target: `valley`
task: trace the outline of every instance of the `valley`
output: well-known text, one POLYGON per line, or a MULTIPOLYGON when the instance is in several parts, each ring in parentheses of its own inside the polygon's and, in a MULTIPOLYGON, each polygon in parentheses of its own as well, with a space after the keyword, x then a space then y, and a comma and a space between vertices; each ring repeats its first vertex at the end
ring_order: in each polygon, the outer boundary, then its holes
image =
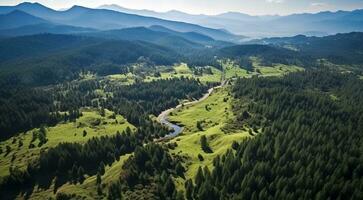
MULTIPOLYGON (((57 10, 38 3, 24 2, 13 6, 0 4, 0 199, 109 200, 143 199, 162 200, 297 199, 363 199, 363 151, 362 147, 363 113, 363 33, 350 31, 361 31, 361 10, 300 14, 255 16, 234 12, 229 12, 213 15, 195 15, 177 11, 162 12, 121 8, 117 5, 105 5, 97 8, 75 5, 67 9, 57 10)), ((271 8, 278 3, 268 1, 271 8)), ((292 3, 284 0, 277 5, 292 3)))

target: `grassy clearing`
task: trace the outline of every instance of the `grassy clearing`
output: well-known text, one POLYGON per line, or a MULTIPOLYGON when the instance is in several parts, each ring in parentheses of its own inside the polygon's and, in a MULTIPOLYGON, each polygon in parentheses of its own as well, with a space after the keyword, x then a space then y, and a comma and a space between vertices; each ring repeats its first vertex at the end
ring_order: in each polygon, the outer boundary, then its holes
POLYGON ((258 58, 254 57, 251 58, 254 68, 254 74, 257 74, 261 76, 282 76, 288 73, 300 71, 303 71, 304 69, 304 68, 294 65, 275 64, 274 64, 271 66, 263 66, 258 58))
POLYGON ((130 73, 126 74, 116 74, 107 76, 106 78, 111 81, 111 82, 115 84, 126 85, 130 85, 134 83, 135 83, 136 77, 134 74, 130 73))
POLYGON ((240 77, 250 78, 254 75, 263 76, 282 76, 286 74, 291 72, 295 72, 304 70, 303 68, 293 65, 275 64, 271 66, 263 66, 258 58, 254 57, 251 57, 252 62, 253 66, 253 71, 248 71, 242 68, 231 60, 226 60, 222 62, 222 65, 225 72, 225 78, 228 79, 240 77))
POLYGON ((134 129, 134 126, 129 123, 120 115, 116 115, 116 119, 112 119, 111 116, 113 112, 106 110, 105 117, 101 116, 98 111, 89 109, 83 109, 82 112, 83 116, 76 120, 76 122, 61 123, 53 127, 47 127, 47 137, 48 141, 40 147, 38 146, 39 140, 37 139, 32 143, 32 132, 39 129, 34 129, 18 135, 0 143, 0 145, 4 150, 8 145, 11 149, 11 152, 7 155, 5 153, 0 154, 0 177, 3 177, 9 174, 9 166, 16 167, 23 170, 31 160, 38 158, 41 151, 45 151, 51 147, 55 146, 62 142, 74 142, 83 143, 93 137, 96 137, 116 134, 117 131, 122 131, 129 127, 134 129), (28 148, 31 143, 36 147, 33 148, 28 148), (19 141, 20 141, 24 144, 19 147, 19 141), (83 133, 84 129, 87 133, 84 137, 83 133))
POLYGON ((243 69, 232 61, 230 60, 225 60, 227 61, 223 61, 222 64, 225 74, 225 78, 228 79, 240 77, 249 77, 252 75, 247 70, 243 69))
POLYGON ((199 76, 194 74, 192 70, 189 68, 187 64, 183 63, 180 64, 176 65, 175 64, 172 68, 168 67, 160 67, 157 69, 160 73, 160 76, 146 76, 145 80, 143 81, 149 82, 154 80, 165 79, 179 78, 184 77, 198 79, 203 83, 212 82, 220 82, 222 73, 221 71, 213 67, 211 67, 212 73, 214 74, 209 74, 203 73, 203 75, 199 76))
MULTIPOLYGON (((106 165, 105 170, 105 174, 101 176, 101 180, 102 180, 101 184, 103 189, 103 195, 98 195, 97 190, 96 179, 96 175, 92 176, 87 176, 82 184, 80 183, 75 184, 67 183, 58 188, 57 193, 72 194, 76 194, 83 199, 90 199, 88 200, 97 199, 105 199, 102 197, 106 197, 107 193, 105 189, 110 184, 118 180, 120 174, 122 170, 122 166, 124 162, 128 159, 131 154, 127 154, 120 157, 119 161, 114 162, 111 166, 106 165)), ((49 189, 45 190, 40 189, 35 187, 32 194, 31 193, 30 199, 47 199, 52 198, 54 199, 56 195, 53 190, 54 188, 54 184, 52 184, 49 189)), ((18 197, 21 199, 21 196, 18 197)))
MULTIPOLYGON (((215 157, 224 153, 229 149, 234 141, 240 141, 249 136, 248 131, 236 130, 226 133, 221 130, 228 122, 234 118, 234 116, 231 110, 231 101, 233 101, 229 95, 227 88, 221 88, 216 90, 205 100, 197 104, 190 106, 186 106, 179 110, 175 111, 169 116, 170 120, 178 123, 184 126, 184 132, 178 137, 169 142, 175 142, 179 145, 172 151, 172 153, 187 157, 187 161, 185 165, 187 169, 186 174, 186 178, 193 178, 199 166, 208 166, 211 170, 212 166, 212 162, 215 157), (206 136, 213 153, 206 153, 202 151, 200 143, 200 138, 203 134, 206 136), (201 122, 203 130, 199 130, 196 125, 197 121, 201 122), (204 160, 200 161, 198 158, 198 153, 203 156, 204 160)), ((176 180, 179 189, 183 188, 184 180, 180 179, 176 180)))

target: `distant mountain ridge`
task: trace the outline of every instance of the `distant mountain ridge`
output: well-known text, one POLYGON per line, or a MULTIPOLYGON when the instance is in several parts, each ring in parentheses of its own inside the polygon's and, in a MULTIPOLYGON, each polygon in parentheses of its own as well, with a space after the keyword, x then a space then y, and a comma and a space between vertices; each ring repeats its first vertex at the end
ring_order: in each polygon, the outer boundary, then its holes
POLYGON ((341 32, 363 31, 363 10, 361 9, 350 11, 341 11, 333 12, 327 11, 316 13, 307 13, 295 14, 284 16, 273 15, 259 16, 252 16, 247 14, 236 12, 229 12, 216 15, 194 15, 178 11, 158 12, 146 10, 137 10, 124 8, 116 5, 106 5, 99 7, 103 9, 120 10, 124 12, 156 17, 165 19, 188 22, 210 27, 222 29, 225 29, 234 33, 254 37, 283 36, 290 36, 299 34, 316 35, 324 35, 335 34, 341 32))
POLYGON ((74 6, 66 11, 56 11, 46 7, 38 3, 22 3, 15 6, 4 6, 0 7, 0 14, 6 14, 15 10, 20 10, 36 17, 41 18, 52 23, 71 26, 75 26, 85 28, 90 28, 104 30, 117 29, 133 27, 141 27, 139 26, 147 27, 156 25, 165 27, 172 30, 182 32, 196 32, 211 37, 216 40, 233 41, 239 41, 244 37, 235 35, 223 30, 209 28, 198 25, 182 22, 173 21, 150 17, 140 16, 142 15, 129 14, 111 10, 99 9, 94 9, 78 6, 74 6))
POLYGON ((23 26, 32 25, 36 24, 47 23, 47 21, 43 19, 36 17, 33 16, 25 12, 17 10, 16 10, 9 12, 10 13, 0 15, 0 29, 9 29, 18 27, 23 26))

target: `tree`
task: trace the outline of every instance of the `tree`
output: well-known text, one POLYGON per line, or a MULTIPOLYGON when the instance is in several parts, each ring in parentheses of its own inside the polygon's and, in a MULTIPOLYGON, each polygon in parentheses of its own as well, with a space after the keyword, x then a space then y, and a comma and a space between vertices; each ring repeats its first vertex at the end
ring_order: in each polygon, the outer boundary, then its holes
POLYGON ((197 121, 196 126, 199 131, 203 131, 202 122, 201 121, 197 121))
POLYGON ((84 180, 84 170, 82 166, 81 165, 78 169, 77 173, 79 182, 81 182, 81 184, 84 180))
POLYGON ((178 162, 175 169, 176 170, 176 174, 180 176, 180 177, 184 177, 184 174, 185 170, 181 163, 179 162, 178 162))
POLYGON ((200 154, 198 154, 198 158, 200 161, 204 161, 204 159, 202 155, 200 154))
POLYGON ((204 183, 204 178, 203 171, 201 167, 199 167, 197 171, 197 173, 195 177, 195 183, 197 188, 199 188, 202 183, 203 181, 204 183))
POLYGON ((83 130, 83 136, 84 138, 87 134, 87 131, 85 130, 83 130))
POLYGON ((164 191, 167 197, 172 197, 174 192, 175 192, 175 186, 173 181, 171 177, 169 176, 167 179, 167 180, 164 185, 164 191))
POLYGON ((105 166, 104 162, 101 161, 100 165, 99 166, 98 171, 102 176, 105 172, 105 166))
POLYGON ((96 180, 96 184, 99 185, 100 185, 102 181, 101 176, 99 171, 97 174, 96 180))
POLYGON ((47 142, 47 135, 46 137, 47 132, 44 126, 42 126, 39 131, 38 133, 39 145, 37 146, 41 146, 47 142))
POLYGON ((213 152, 211 148, 210 148, 208 143, 207 140, 206 136, 204 135, 202 135, 200 139, 201 146, 202 150, 206 153, 211 153, 213 152))
POLYGON ((192 200, 193 198, 193 192, 194 188, 193 183, 191 179, 189 179, 185 182, 185 186, 186 198, 188 200, 192 200))
POLYGON ((11 147, 8 145, 6 145, 6 155, 8 155, 11 151, 11 147))

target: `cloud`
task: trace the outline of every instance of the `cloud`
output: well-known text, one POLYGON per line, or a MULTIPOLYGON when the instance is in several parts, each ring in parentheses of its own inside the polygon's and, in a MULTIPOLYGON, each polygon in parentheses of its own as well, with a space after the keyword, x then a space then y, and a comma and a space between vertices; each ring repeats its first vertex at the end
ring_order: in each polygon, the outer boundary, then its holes
POLYGON ((282 3, 285 1, 283 0, 266 0, 266 2, 271 3, 282 3))

